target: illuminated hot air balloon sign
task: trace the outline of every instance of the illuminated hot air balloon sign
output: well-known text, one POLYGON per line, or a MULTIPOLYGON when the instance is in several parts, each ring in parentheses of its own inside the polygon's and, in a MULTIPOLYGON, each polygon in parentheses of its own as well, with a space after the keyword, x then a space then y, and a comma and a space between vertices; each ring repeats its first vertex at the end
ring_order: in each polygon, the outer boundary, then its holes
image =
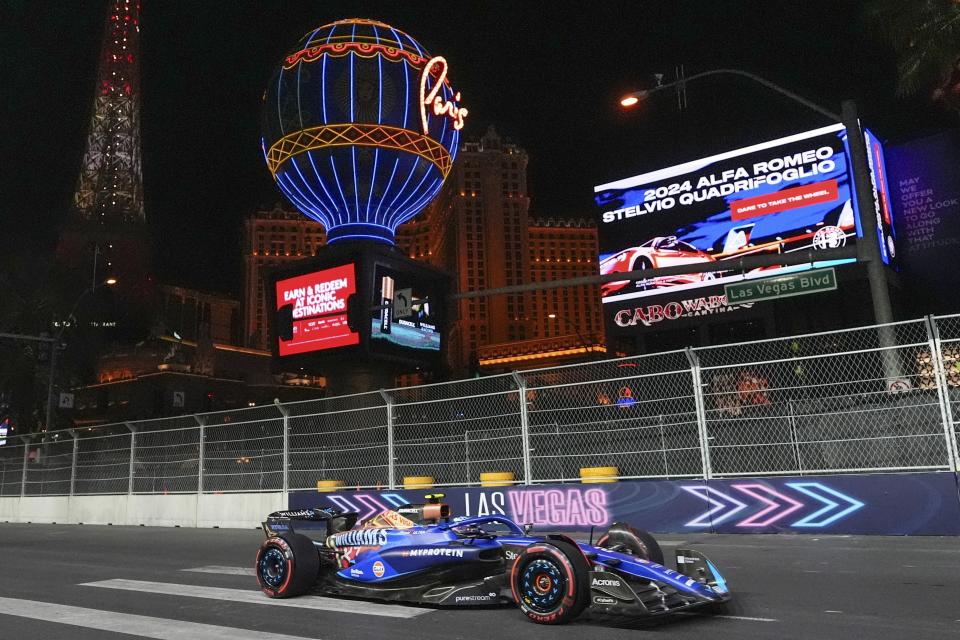
POLYGON ((449 79, 447 60, 431 56, 414 38, 382 22, 352 18, 325 25, 305 35, 277 69, 264 95, 263 151, 268 167, 282 192, 299 211, 326 226, 328 243, 361 238, 392 245, 397 226, 415 216, 434 198, 451 170, 457 151, 460 131, 468 112, 449 79))

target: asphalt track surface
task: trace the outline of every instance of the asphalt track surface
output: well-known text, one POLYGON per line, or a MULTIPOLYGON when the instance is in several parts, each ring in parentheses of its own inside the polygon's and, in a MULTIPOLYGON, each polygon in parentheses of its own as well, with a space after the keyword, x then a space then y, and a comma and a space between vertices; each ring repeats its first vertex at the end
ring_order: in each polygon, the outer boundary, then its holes
POLYGON ((701 549, 724 571, 736 599, 723 615, 681 615, 656 624, 584 617, 565 627, 534 626, 514 608, 434 609, 320 598, 270 600, 258 592, 252 572, 253 555, 263 536, 258 530, 214 530, 66 525, 0 524, 0 640, 150 638, 204 640, 257 640, 422 638, 429 639, 475 638, 572 639, 668 638, 672 639, 735 638, 887 639, 960 638, 960 542, 955 538, 824 537, 784 535, 658 535, 667 553, 680 543, 701 549))

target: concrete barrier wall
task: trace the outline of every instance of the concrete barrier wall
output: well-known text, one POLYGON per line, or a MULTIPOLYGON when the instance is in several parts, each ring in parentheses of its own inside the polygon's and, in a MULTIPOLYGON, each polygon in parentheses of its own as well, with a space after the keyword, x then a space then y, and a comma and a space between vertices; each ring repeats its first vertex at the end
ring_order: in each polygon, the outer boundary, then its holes
POLYGON ((151 495, 52 496, 0 497, 0 522, 22 522, 70 524, 126 525, 240 528, 257 527, 268 513, 285 508, 288 499, 282 492, 268 493, 204 494, 199 497, 195 494, 151 495))

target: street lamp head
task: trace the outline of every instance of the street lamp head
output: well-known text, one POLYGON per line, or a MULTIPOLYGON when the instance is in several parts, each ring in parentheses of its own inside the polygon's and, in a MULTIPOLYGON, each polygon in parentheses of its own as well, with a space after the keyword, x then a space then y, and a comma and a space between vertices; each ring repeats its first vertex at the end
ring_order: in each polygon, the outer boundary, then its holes
POLYGON ((555 313, 549 313, 547 317, 551 319, 553 319, 557 318, 557 314, 555 313))
POLYGON ((104 283, 105 284, 109 286, 112 286, 118 283, 117 278, 111 277, 107 279, 106 279, 104 283))
POLYGON ((620 103, 622 107, 628 108, 634 106, 640 102, 640 96, 636 93, 630 94, 621 99, 620 103))

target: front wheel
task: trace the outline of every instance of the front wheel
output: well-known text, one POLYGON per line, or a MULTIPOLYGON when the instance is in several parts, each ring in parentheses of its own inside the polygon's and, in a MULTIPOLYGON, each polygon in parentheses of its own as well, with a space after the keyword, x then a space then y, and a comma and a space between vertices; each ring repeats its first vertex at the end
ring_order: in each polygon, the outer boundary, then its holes
POLYGON ((320 560, 312 540, 303 535, 293 533, 284 536, 267 538, 260 547, 257 554, 255 568, 258 582, 262 591, 271 598, 286 598, 303 594, 312 587, 318 577, 320 560))
POLYGON ((526 548, 515 561, 511 573, 511 587, 514 600, 529 619, 539 624, 564 624, 579 615, 589 602, 589 564, 581 551, 572 544, 561 540, 552 540, 548 543, 536 543, 526 548))
POLYGON ((664 557, 662 550, 654 537, 649 533, 643 530, 636 529, 625 523, 614 523, 605 535, 598 539, 597 546, 609 550, 631 555, 663 565, 664 557))

